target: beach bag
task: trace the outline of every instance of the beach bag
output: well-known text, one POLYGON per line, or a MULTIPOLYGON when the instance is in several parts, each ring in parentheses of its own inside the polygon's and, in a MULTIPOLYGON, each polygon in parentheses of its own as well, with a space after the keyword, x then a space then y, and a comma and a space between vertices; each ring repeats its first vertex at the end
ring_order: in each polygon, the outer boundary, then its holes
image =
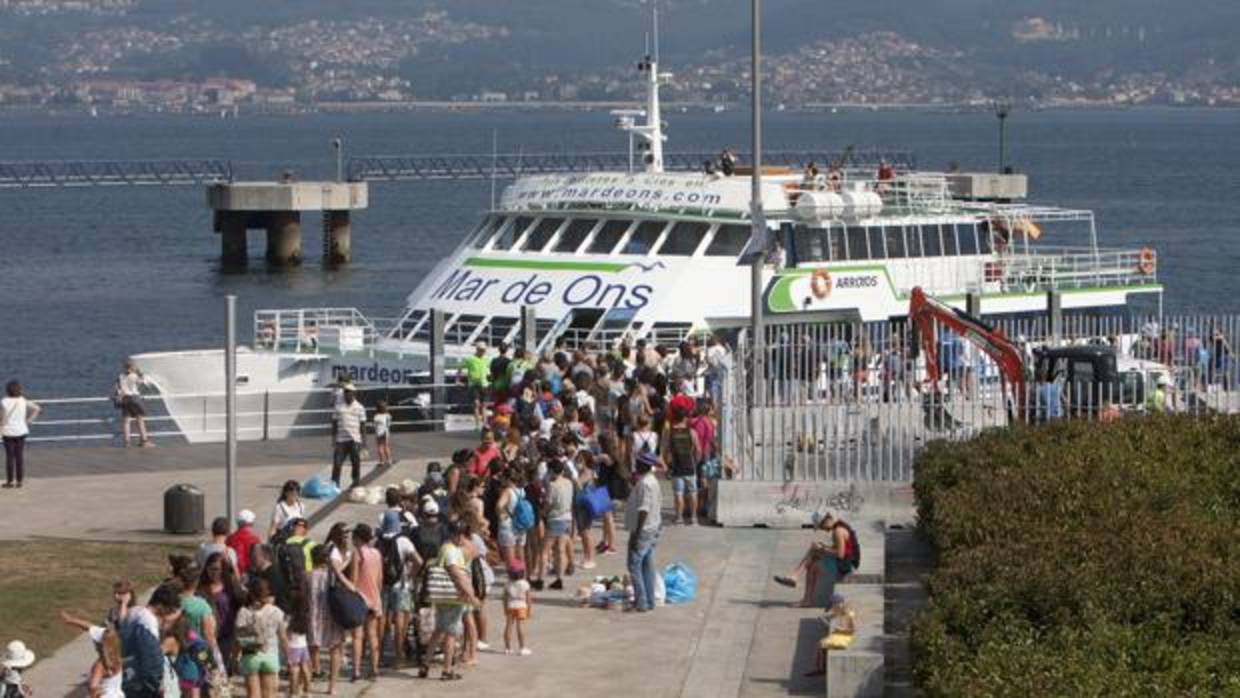
POLYGON ((586 489, 583 496, 584 509, 592 521, 599 518, 606 513, 612 511, 612 502, 610 494, 606 487, 593 486, 586 489))
POLYGON ((682 563, 674 563, 665 568, 662 575, 666 592, 666 603, 671 604, 687 603, 696 599, 697 579, 692 570, 682 563))
POLYGON ((527 531, 533 527, 535 523, 535 518, 533 506, 525 496, 519 495, 515 505, 512 516, 512 522, 514 530, 518 532, 527 531))
POLYGON ((460 598, 457 588, 446 568, 440 564, 429 567, 426 577, 426 597, 431 605, 459 602, 460 598))
POLYGON ((328 594, 329 608, 333 618, 342 629, 349 630, 361 626, 365 621, 369 611, 365 601, 360 594, 340 584, 334 584, 329 590, 328 594))

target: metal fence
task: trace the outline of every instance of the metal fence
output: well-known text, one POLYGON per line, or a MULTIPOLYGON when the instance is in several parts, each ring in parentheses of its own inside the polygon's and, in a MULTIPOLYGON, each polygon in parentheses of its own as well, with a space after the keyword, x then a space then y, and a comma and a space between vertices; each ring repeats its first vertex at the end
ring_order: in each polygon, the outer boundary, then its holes
POLYGON ((936 328, 934 340, 940 379, 931 384, 919 337, 907 323, 793 324, 768 327, 758 343, 742 332, 731 369, 723 382, 721 414, 722 453, 738 479, 912 481, 914 456, 929 440, 964 440, 983 430, 1023 422, 1039 423, 1059 419, 1113 420, 1157 412, 1240 413, 1240 366, 1234 350, 1240 347, 1240 316, 1066 317, 1057 326, 1047 317, 1000 321, 996 326, 1024 355, 1023 389, 1002 377, 998 365, 969 342, 936 328), (1048 375, 1034 375, 1035 356, 1050 348, 1082 345, 1108 347, 1116 353, 1117 378, 1103 381, 1092 378, 1085 367, 1048 360, 1048 375))

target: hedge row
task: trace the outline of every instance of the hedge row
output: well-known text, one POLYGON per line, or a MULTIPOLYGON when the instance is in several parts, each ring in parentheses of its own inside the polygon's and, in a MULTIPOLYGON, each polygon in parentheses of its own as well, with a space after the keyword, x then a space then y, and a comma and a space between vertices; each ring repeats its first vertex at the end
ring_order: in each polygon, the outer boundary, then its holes
POLYGON ((933 442, 917 459, 915 488, 921 526, 937 552, 936 568, 929 579, 930 603, 913 624, 912 639, 917 683, 930 696, 1136 696, 1240 695, 1240 417, 1126 419, 1105 425, 1077 422, 991 432, 965 443, 933 442))

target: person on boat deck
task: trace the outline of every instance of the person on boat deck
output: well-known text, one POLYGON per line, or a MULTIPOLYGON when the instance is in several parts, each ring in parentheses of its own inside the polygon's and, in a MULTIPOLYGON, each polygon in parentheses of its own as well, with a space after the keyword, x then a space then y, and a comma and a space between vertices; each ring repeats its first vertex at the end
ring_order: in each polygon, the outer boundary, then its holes
POLYGON ((776 271, 784 269, 787 263, 787 254, 778 239, 772 241, 772 244, 767 254, 766 263, 776 271))
POLYGON ((825 187, 825 179, 822 175, 814 162, 810 161, 807 165, 804 172, 801 188, 808 191, 822 191, 825 187))
POLYGON ((827 175, 827 186, 830 191, 837 192, 841 191, 843 176, 839 163, 832 163, 829 167, 827 175))
POLYGON ((703 163, 703 170, 704 174, 714 177, 718 177, 718 172, 715 163, 711 160, 705 160, 703 163))
POLYGON ((895 179, 895 172, 893 167, 885 159, 881 159, 879 165, 877 174, 878 186, 877 188, 880 193, 886 192, 890 187, 890 182, 895 179))
POLYGON ((720 171, 726 176, 731 176, 735 174, 736 164, 736 158, 730 149, 726 148, 721 152, 720 159, 720 171))

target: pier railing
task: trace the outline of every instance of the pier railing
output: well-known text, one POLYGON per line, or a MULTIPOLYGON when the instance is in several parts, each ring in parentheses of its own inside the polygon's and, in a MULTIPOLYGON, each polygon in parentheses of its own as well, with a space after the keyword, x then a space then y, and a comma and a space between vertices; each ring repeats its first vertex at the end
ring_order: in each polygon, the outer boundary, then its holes
MULTIPOLYGON (((335 394, 332 389, 237 391, 238 437, 243 440, 265 440, 312 434, 325 434, 331 431, 335 394)), ((357 394, 371 419, 378 401, 387 402, 395 431, 425 431, 474 427, 471 408, 458 384, 429 384, 358 387, 357 394)), ((62 444, 111 442, 121 446, 121 411, 106 397, 34 398, 44 412, 31 426, 30 441, 62 444)), ((225 395, 221 392, 149 395, 144 400, 148 433, 156 441, 223 441, 225 436, 225 395)), ((137 443, 137 425, 131 425, 133 444, 137 443)))

